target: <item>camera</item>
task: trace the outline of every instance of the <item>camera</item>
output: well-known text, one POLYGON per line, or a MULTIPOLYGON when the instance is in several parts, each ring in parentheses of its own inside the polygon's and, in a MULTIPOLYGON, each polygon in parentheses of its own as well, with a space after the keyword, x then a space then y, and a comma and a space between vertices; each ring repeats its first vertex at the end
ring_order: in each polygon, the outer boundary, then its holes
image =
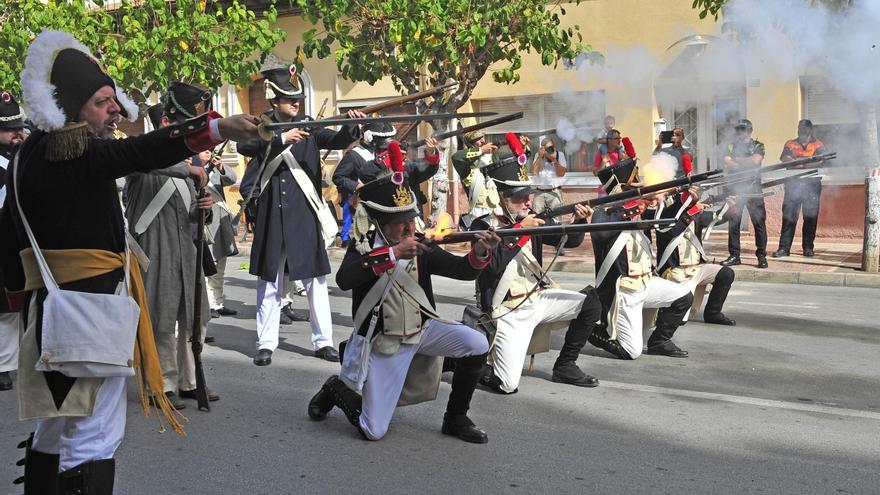
POLYGON ((660 140, 662 144, 671 144, 673 141, 673 135, 674 131, 670 130, 668 131, 661 131, 659 135, 660 140))

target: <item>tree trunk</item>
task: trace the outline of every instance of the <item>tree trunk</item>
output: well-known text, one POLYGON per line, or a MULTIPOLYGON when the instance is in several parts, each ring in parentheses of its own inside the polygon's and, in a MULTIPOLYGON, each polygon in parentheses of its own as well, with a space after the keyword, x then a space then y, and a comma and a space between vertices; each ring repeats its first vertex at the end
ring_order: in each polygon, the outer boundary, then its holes
POLYGON ((880 271, 880 144, 878 144, 877 111, 877 106, 875 102, 864 104, 862 112, 867 174, 865 181, 866 207, 863 248, 862 270, 874 273, 880 271))
MULTIPOLYGON (((431 208, 430 219, 434 220, 440 212, 448 212, 454 216, 457 204, 458 182, 454 169, 449 165, 451 155, 456 151, 456 141, 453 137, 440 142, 440 164, 437 172, 431 180, 431 208)), ((452 121, 447 121, 443 124, 434 129, 436 133, 445 132, 452 129, 454 125, 452 121)))

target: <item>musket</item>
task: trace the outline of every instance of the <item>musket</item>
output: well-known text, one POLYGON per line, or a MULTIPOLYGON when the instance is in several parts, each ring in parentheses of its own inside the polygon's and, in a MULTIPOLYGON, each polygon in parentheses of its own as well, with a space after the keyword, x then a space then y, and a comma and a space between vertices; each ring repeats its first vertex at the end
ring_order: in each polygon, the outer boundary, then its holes
MULTIPOLYGON (((490 127, 515 120, 523 118, 523 112, 517 112, 481 122, 480 123, 458 129, 432 135, 433 138, 439 141, 444 139, 461 135, 474 131, 490 127)), ((406 145, 410 148, 417 148, 426 144, 426 139, 421 139, 413 143, 406 145)))
MULTIPOLYGON (((717 194, 710 195, 700 199, 700 203, 705 203, 710 205, 720 203, 724 201, 729 197, 735 195, 738 199, 758 198, 765 197, 769 193, 753 194, 734 194, 722 192, 717 194)), ((818 171, 809 169, 808 171, 779 178, 763 182, 760 188, 765 189, 779 185, 795 179, 815 177, 818 171)), ((722 183, 718 186, 728 186, 728 183, 722 183)))
POLYGON ((673 192, 685 190, 691 186, 718 177, 722 177, 727 181, 744 181, 748 179, 757 178, 761 175, 768 172, 802 165, 830 160, 836 158, 836 153, 827 153, 827 154, 812 156, 732 173, 726 173, 722 170, 713 170, 648 186, 634 188, 626 191, 566 205, 552 209, 538 215, 538 217, 544 219, 573 213, 577 204, 593 207, 602 206, 620 201, 633 199, 660 192, 673 192))
POLYGON ((446 120, 455 118, 478 117, 497 115, 495 112, 472 112, 470 113, 444 113, 415 115, 407 114, 360 118, 334 118, 315 120, 303 120, 288 122, 272 122, 271 118, 265 114, 261 116, 261 122, 258 126, 258 132, 261 138, 270 142, 275 136, 274 131, 278 130, 299 129, 311 129, 335 126, 365 124, 379 122, 403 122, 437 120, 446 120))
MULTIPOLYGON (((500 237, 541 236, 610 231, 639 230, 654 228, 668 227, 676 223, 677 219, 655 219, 651 220, 596 223, 568 224, 532 227, 528 228, 511 228, 492 230, 500 237)), ((425 237, 424 242, 430 245, 469 242, 477 240, 477 234, 489 232, 489 230, 480 230, 477 231, 453 232, 438 238, 425 237)))
MULTIPOLYGON (((206 244, 205 239, 205 217, 207 213, 199 208, 196 237, 195 241, 197 250, 196 261, 196 279, 195 284, 193 325, 191 332, 191 349, 193 357, 196 380, 196 397, 199 410, 210 411, 210 408, 205 377, 201 358, 202 346, 202 320, 201 307, 203 303, 202 298, 204 282, 203 270, 204 252, 206 244)), ((223 155, 230 141, 226 140, 211 150, 210 156, 207 161, 206 174, 210 182, 210 175, 215 168, 213 158, 223 155)), ((205 188, 200 185, 198 191, 197 198, 206 196, 205 188)))
MULTIPOLYGON (((369 114, 381 111, 385 109, 389 108, 413 101, 426 98, 437 93, 443 92, 458 84, 457 82, 450 82, 418 92, 390 99, 377 104, 358 109, 365 114, 369 114)), ((346 117, 345 113, 328 117, 331 119, 341 119, 346 117)))

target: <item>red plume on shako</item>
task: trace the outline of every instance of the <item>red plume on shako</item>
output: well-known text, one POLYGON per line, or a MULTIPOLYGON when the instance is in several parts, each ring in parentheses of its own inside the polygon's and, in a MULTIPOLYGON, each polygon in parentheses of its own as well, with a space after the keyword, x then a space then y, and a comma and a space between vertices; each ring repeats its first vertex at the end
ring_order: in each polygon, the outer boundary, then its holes
POLYGON ((512 152, 517 156, 517 160, 520 165, 525 165, 527 161, 527 156, 526 158, 525 152, 519 139, 513 132, 509 132, 505 134, 505 138, 512 152))
POLYGON ((399 185, 404 182, 404 164, 403 155, 399 144, 395 141, 391 141, 388 146, 388 156, 389 160, 388 164, 389 168, 392 172, 392 180, 395 184, 399 185))

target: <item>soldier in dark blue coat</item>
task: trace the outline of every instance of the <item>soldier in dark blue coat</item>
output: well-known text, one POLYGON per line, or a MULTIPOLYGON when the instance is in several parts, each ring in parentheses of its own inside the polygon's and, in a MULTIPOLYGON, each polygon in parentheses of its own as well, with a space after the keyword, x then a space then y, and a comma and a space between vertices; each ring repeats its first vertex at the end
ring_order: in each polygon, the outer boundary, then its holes
MULTIPOLYGON (((250 261, 250 273, 259 277, 257 287, 257 353, 253 362, 259 366, 271 365, 271 355, 278 345, 282 298, 285 292, 285 281, 301 280, 307 290, 311 316, 312 343, 317 357, 338 362, 339 356, 333 346, 331 316, 326 276, 331 272, 326 248, 335 237, 336 224, 321 196, 320 149, 343 149, 360 137, 358 126, 343 126, 338 132, 323 128, 308 132, 305 128, 277 132, 272 141, 243 143, 237 149, 243 155, 255 157, 248 168, 258 167, 257 171, 249 170, 245 175, 252 180, 252 191, 245 190, 245 197, 256 198, 257 215, 250 261)), ((295 66, 288 68, 264 70, 266 94, 273 108, 269 116, 273 122, 302 121, 299 111, 305 96, 302 78, 296 74, 295 66)), ((350 118, 364 117, 361 112, 353 110, 347 113, 350 118)))

